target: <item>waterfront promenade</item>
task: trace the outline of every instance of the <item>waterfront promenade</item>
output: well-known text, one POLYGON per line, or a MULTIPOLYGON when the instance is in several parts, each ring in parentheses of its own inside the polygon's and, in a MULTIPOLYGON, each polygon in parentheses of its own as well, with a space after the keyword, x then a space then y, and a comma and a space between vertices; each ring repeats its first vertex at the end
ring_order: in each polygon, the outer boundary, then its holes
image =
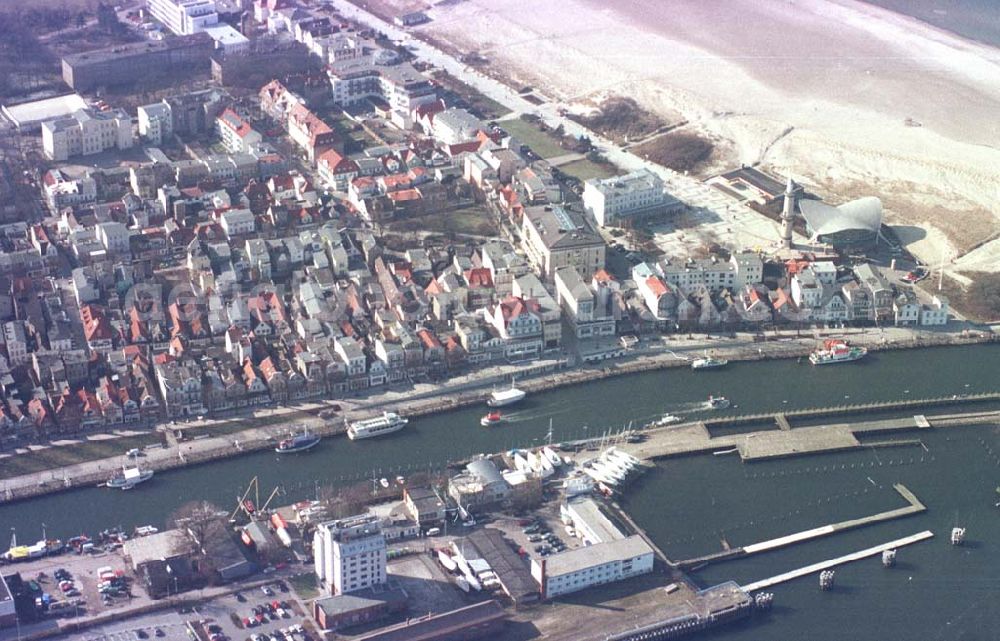
MULTIPOLYGON (((236 456, 242 453, 268 449, 291 429, 304 425, 327 437, 343 432, 345 422, 388 410, 414 417, 482 403, 489 389, 517 375, 518 386, 532 393, 602 379, 612 376, 675 367, 688 367, 688 361, 710 348, 717 356, 735 361, 802 357, 815 347, 817 339, 836 335, 832 334, 797 336, 795 332, 786 332, 762 343, 751 334, 737 334, 735 338, 686 338, 682 336, 656 337, 645 340, 623 358, 575 367, 563 355, 527 364, 500 366, 455 377, 439 384, 419 383, 362 397, 335 399, 344 409, 334 420, 322 420, 316 414, 331 403, 327 400, 258 409, 252 414, 159 426, 166 443, 145 448, 144 466, 160 471, 236 456), (179 442, 166 436, 177 430, 199 435, 179 442)), ((56 492, 75 487, 90 487, 103 481, 124 462, 121 455, 8 478, 0 481, 0 503, 56 492)), ((835 334, 876 351, 935 345, 965 344, 988 341, 993 335, 916 331, 890 327, 885 331, 853 329, 835 334)), ((840 431, 808 433, 799 428, 778 439, 773 435, 762 435, 760 443, 800 452, 857 446, 850 436, 840 431)), ((690 426, 673 432, 661 455, 711 450, 719 445, 737 446, 736 440, 713 442, 702 427, 690 426)), ((742 440, 751 458, 759 443, 742 440)))

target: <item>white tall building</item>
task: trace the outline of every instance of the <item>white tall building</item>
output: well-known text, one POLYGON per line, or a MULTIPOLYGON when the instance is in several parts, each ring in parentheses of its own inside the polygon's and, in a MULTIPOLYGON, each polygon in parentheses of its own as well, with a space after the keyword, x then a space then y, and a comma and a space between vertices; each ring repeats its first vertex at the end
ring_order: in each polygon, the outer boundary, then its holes
POLYGON ((161 144, 164 138, 169 138, 173 133, 171 107, 166 101, 138 107, 137 113, 138 117, 138 134, 149 143, 157 145, 161 144))
POLYGON ((216 7, 215 0, 148 0, 147 5, 151 15, 177 35, 190 35, 203 30, 207 27, 215 25, 219 22, 216 7))
POLYGON ((114 221, 98 223, 95 227, 97 238, 109 253, 115 256, 124 256, 128 254, 130 249, 129 241, 130 233, 128 229, 124 224, 114 221))
POLYGON ((599 225, 604 226, 620 225, 628 219, 635 219, 665 214, 680 206, 680 202, 666 193, 663 181, 659 176, 647 169, 641 169, 626 175, 604 179, 591 179, 586 181, 582 197, 584 207, 599 225))
POLYGON ((366 514, 319 524, 314 535, 313 549, 316 575, 326 591, 334 595, 349 593, 386 582, 386 544, 377 516, 366 514))
POLYGON ((47 158, 57 161, 63 161, 74 156, 95 154, 110 149, 127 149, 133 146, 132 120, 123 110, 102 111, 79 110, 69 117, 48 121, 42 124, 42 136, 43 150, 47 158))

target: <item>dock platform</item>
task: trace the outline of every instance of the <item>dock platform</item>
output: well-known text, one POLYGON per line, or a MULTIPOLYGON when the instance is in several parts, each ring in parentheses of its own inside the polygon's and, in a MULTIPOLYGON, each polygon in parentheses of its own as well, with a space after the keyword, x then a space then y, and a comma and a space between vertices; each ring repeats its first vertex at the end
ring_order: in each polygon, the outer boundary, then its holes
POLYGON ((907 488, 901 484, 894 484, 894 489, 908 502, 906 506, 863 517, 825 525, 761 542, 740 547, 728 549, 702 556, 676 562, 673 566, 685 569, 699 568, 709 564, 739 558, 838 533, 849 530, 920 513, 926 510, 926 506, 907 488))
POLYGON ((872 556, 878 555, 887 550, 896 549, 934 537, 931 531, 927 530, 916 534, 882 544, 837 558, 821 562, 742 586, 743 590, 748 593, 766 588, 844 564, 872 556))

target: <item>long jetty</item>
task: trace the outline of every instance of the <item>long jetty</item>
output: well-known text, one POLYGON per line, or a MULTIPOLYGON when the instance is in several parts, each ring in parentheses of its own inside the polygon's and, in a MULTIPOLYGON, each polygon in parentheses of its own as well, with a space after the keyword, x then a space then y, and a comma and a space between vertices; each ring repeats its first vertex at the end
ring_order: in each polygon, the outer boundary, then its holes
POLYGON ((965 405, 987 402, 1000 401, 1000 391, 996 391, 958 396, 950 396, 882 401, 788 410, 779 412, 770 412, 712 418, 702 420, 703 424, 707 429, 733 427, 763 423, 776 423, 780 429, 790 430, 795 419, 815 419, 836 416, 848 416, 880 412, 930 408, 959 404, 965 405))
POLYGON ((640 459, 655 459, 736 449, 744 462, 762 461, 802 455, 850 450, 887 445, 888 441, 879 443, 863 442, 860 437, 920 431, 933 428, 977 424, 1000 424, 1000 410, 978 410, 937 415, 920 414, 893 418, 883 418, 796 427, 788 416, 805 419, 837 415, 841 412, 853 413, 902 411, 929 407, 974 404, 1000 400, 1000 392, 967 396, 872 403, 825 408, 714 418, 701 421, 645 430, 644 441, 620 444, 619 448, 640 459), (768 420, 779 427, 763 427, 758 431, 727 434, 725 428, 757 424, 768 420))
POLYGON ((816 528, 741 547, 726 550, 677 562, 673 565, 682 569, 696 569, 712 563, 739 558, 776 549, 801 542, 850 530, 923 512, 927 507, 907 488, 901 484, 894 484, 894 489, 908 502, 907 506, 886 511, 864 517, 821 526, 816 528))
POLYGON ((821 562, 742 586, 743 590, 748 593, 828 569, 840 565, 880 554, 885 551, 896 549, 934 537, 932 531, 926 530, 922 532, 833 559, 821 562))

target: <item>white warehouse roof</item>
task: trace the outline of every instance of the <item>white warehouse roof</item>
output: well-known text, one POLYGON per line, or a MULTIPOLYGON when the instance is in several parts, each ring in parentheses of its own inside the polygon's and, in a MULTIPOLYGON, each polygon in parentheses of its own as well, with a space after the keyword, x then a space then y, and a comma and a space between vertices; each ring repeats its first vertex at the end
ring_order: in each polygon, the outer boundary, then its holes
POLYGON ((78 93, 71 93, 66 95, 24 103, 13 106, 6 105, 2 107, 3 114, 15 127, 24 130, 40 126, 43 121, 69 116, 79 110, 87 108, 87 103, 78 93))

